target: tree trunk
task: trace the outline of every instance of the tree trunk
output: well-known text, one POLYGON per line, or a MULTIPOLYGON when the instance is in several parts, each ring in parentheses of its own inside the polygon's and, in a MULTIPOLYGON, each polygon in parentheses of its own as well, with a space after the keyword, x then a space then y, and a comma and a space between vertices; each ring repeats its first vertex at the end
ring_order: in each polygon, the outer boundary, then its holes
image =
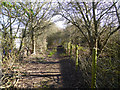
MULTIPOLYGON (((2 47, 1 43, 0 44, 0 86, 2 83, 2 79, 1 81, 2 75, 2 47)), ((0 42, 1 42, 1 37, 0 38, 0 42)))
POLYGON ((67 55, 69 55, 70 46, 70 42, 68 42, 67 45, 67 55))
POLYGON ((13 39, 12 33, 13 35, 12 27, 12 23, 11 12, 11 8, 9 14, 10 15, 8 15, 10 19, 10 39, 9 46, 11 50, 13 47, 13 42, 14 44, 13 39))
POLYGON ((22 38, 19 49, 18 54, 19 54, 22 48, 24 38, 26 35, 26 30, 28 23, 27 23, 25 27, 25 30, 23 31, 22 38))
POLYGON ((2 77, 2 50, 1 39, 2 37, 0 35, 0 86, 2 83, 1 79, 2 77))
POLYGON ((34 38, 34 50, 33 54, 36 54, 36 50, 35 45, 36 47, 35 40, 35 35, 34 38))
POLYGON ((78 45, 76 43, 75 48, 76 60, 76 70, 78 70, 78 64, 79 66, 78 59, 78 45))
POLYGON ((70 41, 70 56, 72 56, 72 43, 70 41))
POLYGON ((19 53, 20 52, 22 48, 23 40, 22 38, 19 49, 19 53))
POLYGON ((96 73, 97 61, 97 40, 96 38, 96 43, 94 49, 93 47, 92 56, 92 75, 91 88, 96 88, 96 73))
POLYGON ((32 42, 32 53, 35 54, 36 54, 35 49, 35 38, 34 33, 34 29, 32 27, 32 34, 31 38, 32 42))
POLYGON ((96 72, 97 60, 97 48, 93 48, 92 59, 92 81, 91 88, 95 88, 96 86, 96 72))
POLYGON ((97 56, 98 42, 98 22, 96 20, 96 16, 95 11, 96 9, 95 2, 92 2, 93 8, 93 18, 94 22, 95 36, 95 40, 94 47, 92 53, 92 79, 91 88, 96 88, 96 74, 97 60, 97 56))
POLYGON ((32 54, 34 51, 34 39, 33 30, 32 33, 31 39, 32 43, 32 54))

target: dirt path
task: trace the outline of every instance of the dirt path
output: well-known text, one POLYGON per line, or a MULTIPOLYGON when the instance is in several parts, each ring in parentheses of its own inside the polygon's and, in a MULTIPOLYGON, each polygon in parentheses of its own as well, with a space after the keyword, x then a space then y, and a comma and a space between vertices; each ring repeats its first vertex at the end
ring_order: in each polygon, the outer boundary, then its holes
POLYGON ((22 71, 22 76, 19 80, 15 86, 15 87, 20 88, 78 88, 83 87, 87 84, 85 83, 84 82, 81 74, 78 70, 78 72, 75 71, 75 66, 74 68, 75 63, 71 60, 69 60, 69 57, 58 57, 58 55, 56 54, 51 57, 45 56, 44 55, 45 58, 42 57, 44 56, 37 55, 34 55, 24 59, 22 62, 23 63, 24 63, 20 68, 21 73, 22 71))
POLYGON ((24 59, 21 63, 25 63, 20 67, 20 72, 22 72, 22 76, 19 80, 17 84, 16 83, 15 87, 20 88, 46 88, 44 87, 51 88, 57 88, 62 87, 61 84, 61 77, 60 68, 59 59, 57 57, 53 56, 52 57, 44 56, 46 58, 43 58, 43 56, 37 55, 33 55, 29 57, 24 59))

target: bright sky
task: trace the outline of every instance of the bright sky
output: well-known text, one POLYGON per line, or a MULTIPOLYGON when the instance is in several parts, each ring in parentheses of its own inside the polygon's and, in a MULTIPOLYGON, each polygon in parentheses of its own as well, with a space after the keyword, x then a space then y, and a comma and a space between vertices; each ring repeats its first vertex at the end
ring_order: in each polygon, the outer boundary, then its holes
POLYGON ((64 19, 59 15, 57 15, 53 17, 52 20, 56 25, 58 27, 64 29, 66 27, 65 23, 65 19, 64 19))

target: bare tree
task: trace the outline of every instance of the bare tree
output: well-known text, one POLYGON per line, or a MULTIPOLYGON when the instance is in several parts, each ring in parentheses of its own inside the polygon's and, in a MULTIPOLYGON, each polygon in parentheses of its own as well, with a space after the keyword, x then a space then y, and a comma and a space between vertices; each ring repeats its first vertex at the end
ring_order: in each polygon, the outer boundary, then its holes
POLYGON ((3 39, 2 37, 3 41, 2 39, 3 44, 2 42, 2 47, 4 47, 6 53, 7 51, 8 45, 10 49, 13 49, 14 45, 14 41, 16 37, 16 33, 17 34, 19 29, 20 23, 19 24, 17 19, 18 17, 19 16, 15 15, 15 9, 13 9, 17 7, 13 4, 15 3, 10 4, 12 3, 2 2, 1 5, 0 10, 1 8, 1 14, 0 18, 1 18, 0 22, 2 35, 3 39), (13 27, 17 22, 18 24, 17 31, 15 32, 13 27))
POLYGON ((119 18, 118 7, 116 6, 117 2, 111 2, 107 3, 99 2, 88 2, 90 3, 84 2, 78 2, 77 0, 73 2, 68 2, 62 3, 58 2, 58 6, 56 10, 59 10, 55 12, 57 13, 55 14, 60 15, 63 17, 70 23, 71 23, 78 28, 87 41, 88 44, 91 52, 92 53, 93 46, 98 48, 98 54, 100 54, 100 53, 103 49, 110 37, 112 35, 120 29, 120 22, 119 18), (114 18, 111 18, 112 17, 114 18))
POLYGON ((36 33, 41 27, 41 32, 42 30, 41 26, 42 27, 45 28, 41 25, 43 21, 47 21, 47 16, 50 14, 48 14, 50 9, 50 5, 52 5, 48 2, 36 2, 34 3, 29 3, 23 4, 25 3, 20 3, 20 6, 27 11, 26 12, 26 13, 28 17, 27 17, 29 22, 28 27, 28 33, 26 34, 29 34, 31 38, 32 46, 32 53, 36 54, 34 53, 36 53, 35 50, 35 39, 36 33))

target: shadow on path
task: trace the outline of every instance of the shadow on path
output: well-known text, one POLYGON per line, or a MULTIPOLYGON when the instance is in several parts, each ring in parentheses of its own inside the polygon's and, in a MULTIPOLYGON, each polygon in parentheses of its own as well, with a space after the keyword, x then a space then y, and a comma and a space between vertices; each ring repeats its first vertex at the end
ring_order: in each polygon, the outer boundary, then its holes
POLYGON ((70 59, 70 57, 67 58, 69 59, 61 59, 60 62, 61 71, 62 79, 63 88, 88 88, 89 87, 85 81, 84 80, 82 72, 80 70, 76 71, 75 66, 75 62, 74 61, 70 59))

